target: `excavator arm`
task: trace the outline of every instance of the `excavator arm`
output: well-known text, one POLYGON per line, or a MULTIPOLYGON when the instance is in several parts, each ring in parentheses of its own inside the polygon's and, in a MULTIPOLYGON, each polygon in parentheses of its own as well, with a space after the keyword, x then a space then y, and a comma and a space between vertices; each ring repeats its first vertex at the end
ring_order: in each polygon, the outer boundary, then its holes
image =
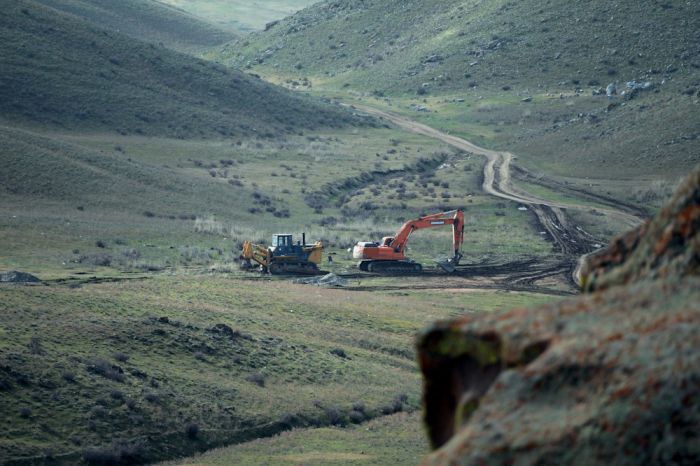
POLYGON ((417 219, 406 222, 397 233, 387 246, 391 246, 396 253, 403 253, 407 245, 410 236, 413 231, 426 228, 432 228, 447 225, 452 225, 453 229, 453 257, 449 260, 456 265, 462 256, 460 252, 464 237, 464 212, 461 210, 454 210, 421 217, 417 219))

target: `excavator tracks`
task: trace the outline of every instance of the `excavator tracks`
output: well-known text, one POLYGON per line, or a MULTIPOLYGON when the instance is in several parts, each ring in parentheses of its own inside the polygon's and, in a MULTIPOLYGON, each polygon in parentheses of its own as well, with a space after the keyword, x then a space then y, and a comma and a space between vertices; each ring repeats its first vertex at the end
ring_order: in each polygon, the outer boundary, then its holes
POLYGON ((396 274, 409 275, 420 274, 422 271, 422 267, 419 263, 408 261, 397 261, 391 260, 389 261, 373 260, 361 261, 358 265, 359 269, 366 272, 384 274, 396 274))

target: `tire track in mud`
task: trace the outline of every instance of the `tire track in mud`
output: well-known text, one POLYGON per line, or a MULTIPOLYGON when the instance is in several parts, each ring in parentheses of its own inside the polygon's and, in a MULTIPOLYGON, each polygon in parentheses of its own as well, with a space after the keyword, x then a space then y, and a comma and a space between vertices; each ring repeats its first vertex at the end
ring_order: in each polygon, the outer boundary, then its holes
MULTIPOLYGON (((352 108, 390 122, 405 130, 439 140, 461 150, 485 157, 482 188, 488 194, 527 206, 535 216, 539 225, 553 243, 561 258, 556 260, 542 262, 526 267, 516 264, 511 267, 504 263, 501 268, 510 269, 503 281, 511 285, 534 286, 535 282, 543 278, 560 275, 574 288, 578 288, 580 279, 578 271, 582 257, 600 248, 601 244, 607 243, 596 238, 572 222, 566 212, 567 209, 582 210, 590 210, 592 207, 573 203, 549 201, 513 187, 511 180, 511 164, 514 157, 510 152, 488 150, 461 138, 440 131, 402 116, 363 105, 353 104, 352 108)), ((642 222, 641 218, 635 213, 610 206, 606 208, 596 208, 596 210, 610 215, 632 227, 642 222)), ((470 266, 458 268, 457 274, 466 275, 471 273, 470 266)))

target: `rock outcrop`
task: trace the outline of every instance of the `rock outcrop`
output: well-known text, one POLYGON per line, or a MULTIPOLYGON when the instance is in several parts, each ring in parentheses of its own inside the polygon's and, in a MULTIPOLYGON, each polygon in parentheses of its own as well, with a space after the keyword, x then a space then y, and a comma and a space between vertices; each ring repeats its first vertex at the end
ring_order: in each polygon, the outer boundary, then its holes
POLYGON ((5 272, 0 272, 0 283, 39 283, 41 280, 34 276, 28 273, 17 271, 9 271, 5 272))
POLYGON ((458 318, 452 321, 437 323, 423 333, 418 342, 419 360, 424 376, 425 419, 432 445, 438 449, 425 460, 429 464, 696 464, 700 455, 700 340, 700 170, 691 175, 671 201, 653 220, 614 241, 607 249, 588 258, 584 268, 586 295, 549 306, 458 318))

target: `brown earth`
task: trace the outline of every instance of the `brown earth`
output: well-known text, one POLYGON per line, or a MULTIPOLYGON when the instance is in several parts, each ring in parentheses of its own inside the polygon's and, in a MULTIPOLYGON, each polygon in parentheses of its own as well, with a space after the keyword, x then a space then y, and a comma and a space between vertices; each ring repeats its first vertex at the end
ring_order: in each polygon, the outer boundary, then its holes
POLYGON ((521 309, 475 316, 470 315, 434 325, 422 334, 418 342, 419 360, 424 377, 425 420, 432 445, 439 449, 426 459, 426 464, 697 464, 700 452, 697 436, 700 425, 700 234, 700 169, 690 176, 668 206, 648 223, 613 241, 609 247, 587 258, 581 270, 588 295, 535 309, 521 309))

